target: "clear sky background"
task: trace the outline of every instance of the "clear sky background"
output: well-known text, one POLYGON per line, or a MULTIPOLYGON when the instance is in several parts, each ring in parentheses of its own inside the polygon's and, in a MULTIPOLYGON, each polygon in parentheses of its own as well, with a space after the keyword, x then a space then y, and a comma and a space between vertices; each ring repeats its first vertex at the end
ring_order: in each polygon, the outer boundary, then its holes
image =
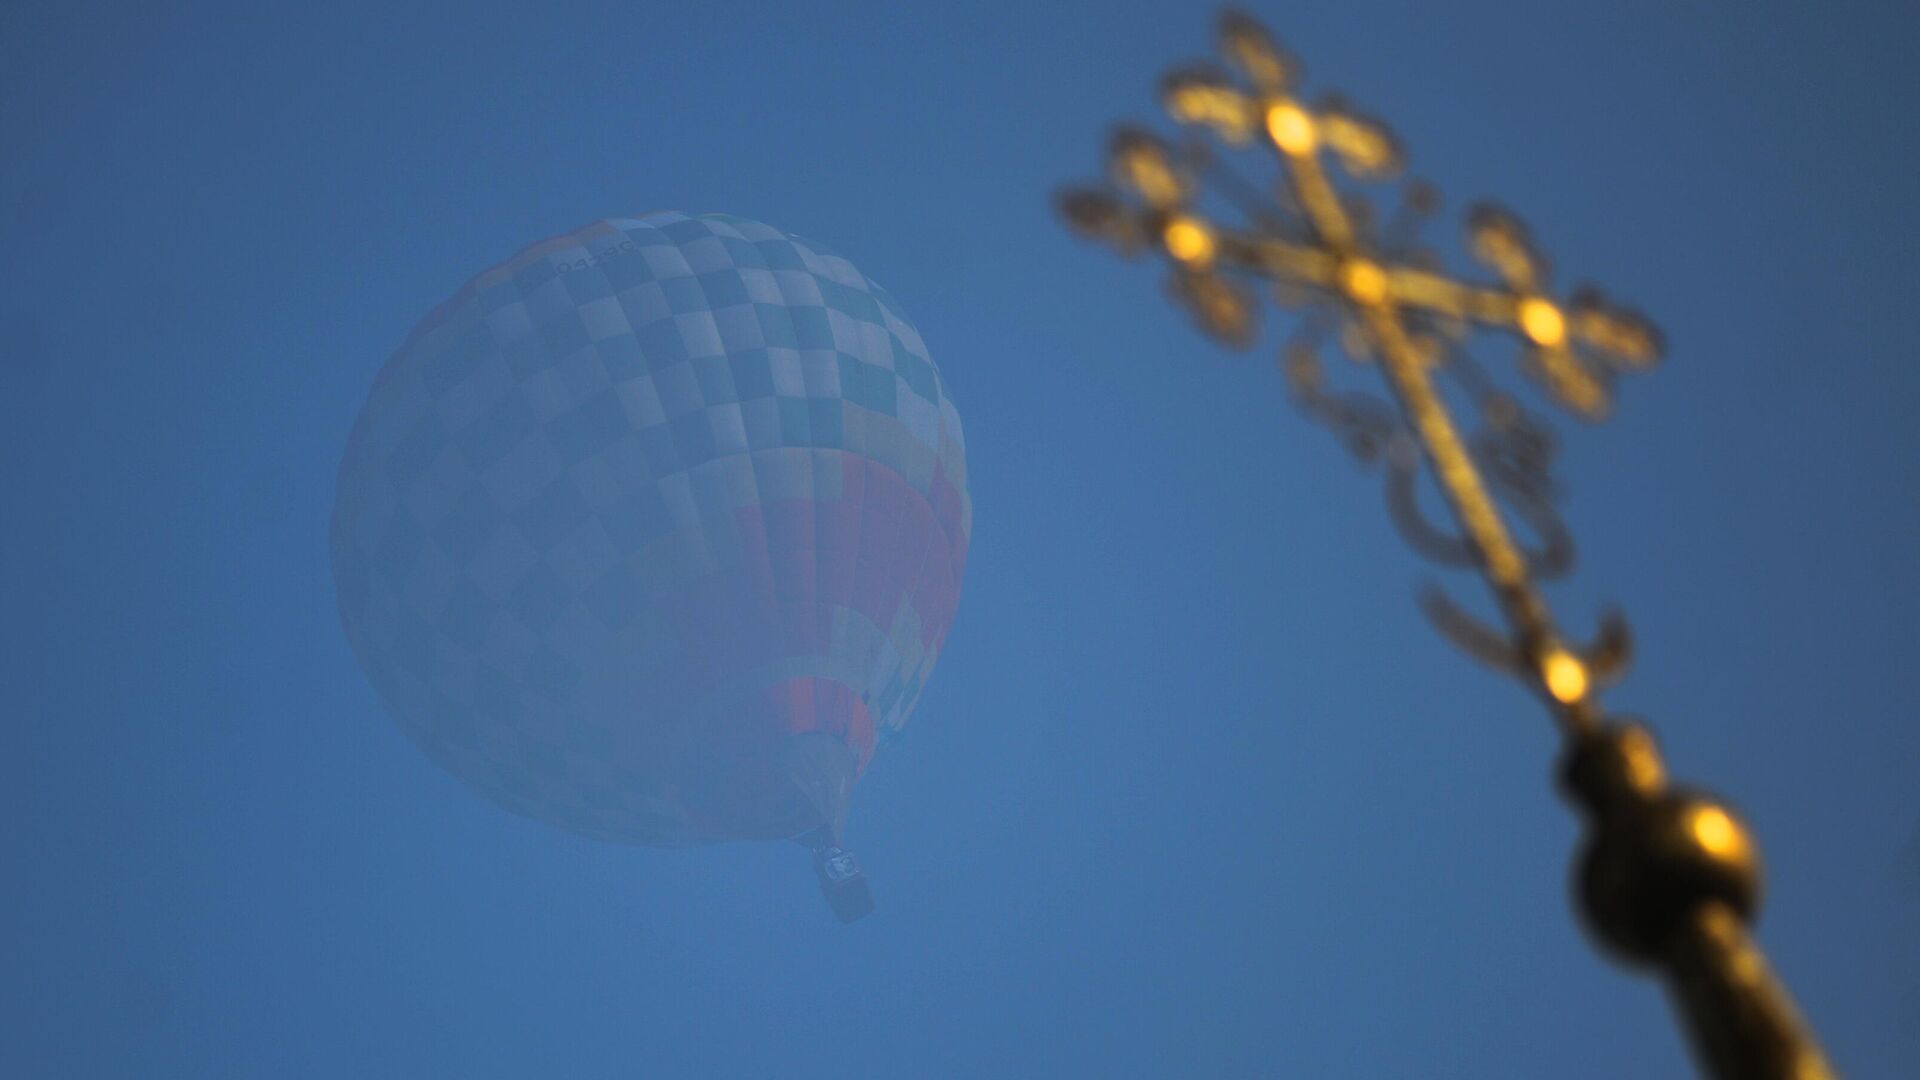
MULTIPOLYGON (((9 0, 0 16, 0 1075, 37 1078, 1596 1077, 1683 1075, 1683 1050, 1657 989, 1596 959, 1567 910, 1566 869, 1577 826, 1548 783, 1554 733, 1530 698, 1456 655, 1418 617, 1411 590, 1432 575, 1391 532, 1375 478, 1289 404, 1267 357, 1220 353, 1159 298, 1159 273, 1081 245, 1051 220, 1049 192, 1093 172, 1107 123, 1146 115, 1159 71, 1210 46, 1211 13, 1186 4, 98 4, 9 0), (477 269, 590 218, 662 208, 731 211, 824 241, 887 287, 916 319, 967 422, 976 532, 960 619, 908 736, 878 761, 857 798, 850 837, 878 885, 881 913, 851 928, 834 923, 791 845, 662 852, 597 845, 501 812, 435 768, 386 716, 339 631, 325 546, 335 467, 374 372, 415 321, 477 269)), ((1576 629, 1618 601, 1638 628, 1642 659, 1611 702, 1656 720, 1677 773, 1729 793, 1757 824, 1772 870, 1762 936, 1843 1068, 1856 1077, 1920 1075, 1920 565, 1920 402, 1911 296, 1920 243, 1913 8, 1899 3, 1460 3, 1255 4, 1310 71, 1391 120, 1450 202, 1496 194, 1531 222, 1569 283, 1588 277, 1647 308, 1670 334, 1670 363, 1627 384, 1616 421, 1567 433, 1564 474, 1583 564, 1557 596, 1576 629)))

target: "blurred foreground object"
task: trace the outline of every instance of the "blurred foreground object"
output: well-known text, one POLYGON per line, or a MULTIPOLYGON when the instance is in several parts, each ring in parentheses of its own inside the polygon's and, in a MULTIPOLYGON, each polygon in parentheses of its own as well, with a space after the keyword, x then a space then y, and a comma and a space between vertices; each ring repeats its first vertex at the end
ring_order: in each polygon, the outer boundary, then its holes
POLYGON ((1385 467, 1390 514, 1414 547, 1440 564, 1477 569, 1490 586, 1504 626, 1490 627, 1432 588, 1421 603, 1443 633, 1469 653, 1528 684, 1557 718, 1565 738, 1562 786, 1590 822, 1576 889, 1591 930, 1618 958, 1665 973, 1705 1068, 1727 1080, 1812 1080, 1835 1075, 1748 931, 1760 894, 1760 855, 1746 827, 1721 802, 1671 785, 1647 728, 1606 714, 1598 693, 1623 674, 1631 649, 1625 620, 1610 613, 1591 645, 1564 637, 1538 584, 1572 568, 1572 541, 1553 505, 1553 434, 1467 356, 1463 346, 1476 333, 1493 331, 1517 341, 1524 369, 1546 399, 1584 420, 1598 421, 1611 409, 1615 377, 1655 366, 1664 351, 1659 333, 1645 318, 1588 286, 1558 297, 1527 227, 1507 211, 1484 204, 1467 212, 1466 248, 1493 280, 1481 284, 1449 276, 1415 233, 1439 202, 1428 185, 1408 182, 1396 211, 1381 218, 1360 184, 1398 177, 1404 160, 1399 141, 1384 124, 1331 95, 1311 104, 1297 95, 1302 70, 1253 19, 1231 11, 1222 18, 1219 45, 1227 63, 1178 67, 1161 82, 1161 104, 1189 133, 1177 142, 1135 126, 1118 129, 1109 145, 1107 184, 1063 191, 1057 205, 1068 226, 1129 256, 1157 252, 1169 267, 1168 292, 1207 333, 1237 348, 1256 340, 1256 304, 1263 293, 1306 314, 1282 352, 1280 365, 1301 407, 1328 425, 1362 461, 1385 467), (1320 353, 1329 336, 1385 376, 1391 399, 1332 387, 1320 353), (1256 145, 1279 163, 1278 178, 1263 185, 1240 178, 1220 151, 1256 145), (1417 498, 1423 474, 1434 480, 1459 526, 1458 532, 1430 522, 1417 498), (1465 403, 1477 426, 1463 430, 1454 403, 1465 403), (1525 547, 1510 525, 1523 521, 1535 542, 1525 547))
MULTIPOLYGON (((893 299, 843 258, 767 226, 736 217, 665 212, 596 223, 530 247, 474 278, 424 320, 381 371, 351 436, 341 468, 330 542, 341 615, 354 652, 401 726, 436 762, 501 806, 588 837, 650 846, 783 838, 837 853, 852 791, 882 738, 906 724, 945 641, 959 598, 971 520, 960 420, 919 336, 893 299)), ((821 882, 843 920, 873 908, 849 854, 847 881, 821 882)))

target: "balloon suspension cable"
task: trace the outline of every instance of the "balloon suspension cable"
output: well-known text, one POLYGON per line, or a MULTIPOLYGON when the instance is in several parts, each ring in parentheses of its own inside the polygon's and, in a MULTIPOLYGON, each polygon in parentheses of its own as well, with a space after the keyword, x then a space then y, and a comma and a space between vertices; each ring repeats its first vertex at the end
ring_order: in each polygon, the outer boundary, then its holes
POLYGON ((1561 299, 1549 291, 1548 264, 1517 217, 1488 204, 1466 214, 1466 245, 1491 281, 1450 277, 1414 234, 1438 202, 1431 186, 1408 182, 1391 224, 1377 229, 1365 184, 1398 178, 1404 161, 1399 141, 1383 123, 1330 96, 1310 104, 1296 94, 1302 69, 1254 20, 1232 11, 1220 21, 1219 46, 1227 64, 1197 63, 1174 69, 1161 83, 1161 103, 1190 136, 1179 143, 1137 126, 1118 129, 1109 145, 1107 183, 1062 191, 1057 205, 1068 226, 1131 257, 1156 251, 1169 267, 1168 292, 1209 335, 1238 348, 1254 343, 1256 298, 1262 291, 1309 314, 1281 351, 1280 366, 1300 407, 1332 428, 1362 461, 1385 467, 1391 517, 1415 548, 1437 562, 1478 570, 1501 617, 1496 627, 1470 615, 1434 587, 1421 604, 1441 632, 1471 655, 1517 678, 1541 698, 1564 736, 1562 784, 1590 826, 1578 868, 1580 904, 1593 934, 1622 961, 1657 968, 1667 979, 1703 1069, 1719 1078, 1821 1078, 1835 1075, 1749 931, 1761 890, 1758 844, 1732 811, 1715 799, 1670 784, 1646 727, 1607 715, 1600 693, 1624 674, 1631 643, 1624 618, 1608 613, 1591 645, 1575 643, 1562 632, 1539 584, 1572 566, 1571 538, 1553 505, 1553 440, 1548 426, 1488 379, 1463 351, 1477 332, 1514 339, 1542 397, 1586 422, 1606 418, 1617 375, 1648 370, 1662 358, 1662 336, 1646 318, 1586 286, 1561 299), (1355 360, 1380 368, 1387 397, 1333 389, 1320 353, 1334 332, 1355 360), (1255 148, 1278 165, 1264 205, 1248 207, 1250 184, 1220 164, 1218 152, 1255 148), (1417 499, 1422 476, 1437 487, 1458 531, 1432 524, 1417 499), (1453 400, 1464 400, 1477 426, 1463 431, 1453 400), (1238 223, 1215 220, 1207 208, 1238 207, 1238 223), (1522 521, 1538 543, 1526 547, 1513 529, 1522 521))

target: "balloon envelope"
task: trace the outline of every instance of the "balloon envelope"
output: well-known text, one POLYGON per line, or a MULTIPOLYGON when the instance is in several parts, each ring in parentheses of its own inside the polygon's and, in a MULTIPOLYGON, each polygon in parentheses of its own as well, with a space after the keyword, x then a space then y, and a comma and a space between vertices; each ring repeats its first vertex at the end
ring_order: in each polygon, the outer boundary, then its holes
POLYGON ((762 224, 724 215, 657 214, 595 223, 528 248, 476 277, 428 316, 383 368, 354 427, 340 472, 330 545, 343 623, 357 657, 401 726, 442 766, 501 805, 591 837, 657 844, 782 837, 837 823, 880 734, 905 724, 937 659, 958 602, 971 518, 959 419, 920 338, 893 299, 840 256, 762 224))

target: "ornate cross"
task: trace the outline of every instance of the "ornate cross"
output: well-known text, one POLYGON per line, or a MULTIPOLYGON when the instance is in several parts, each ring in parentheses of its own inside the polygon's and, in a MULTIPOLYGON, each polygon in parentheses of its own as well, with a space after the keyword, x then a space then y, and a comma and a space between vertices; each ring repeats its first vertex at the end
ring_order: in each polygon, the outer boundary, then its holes
POLYGON ((1567 741, 1561 781, 1593 826, 1580 865, 1580 895, 1591 927, 1623 960, 1661 967, 1675 989, 1703 1062, 1720 1077, 1809 1079, 1834 1075, 1746 928, 1758 905, 1760 874, 1756 843, 1733 812, 1712 798, 1670 785, 1650 732, 1640 724, 1606 717, 1598 692, 1622 674, 1630 649, 1625 621, 1610 613, 1594 645, 1576 646, 1562 635, 1538 584, 1571 568, 1572 542, 1552 504, 1552 433, 1472 362, 1462 346, 1478 330, 1517 337, 1524 366, 1548 399, 1586 421, 1606 417, 1616 373, 1647 370, 1662 356, 1661 335, 1646 319, 1585 286, 1558 300, 1549 290, 1547 264, 1518 218, 1489 205, 1467 212, 1467 248, 1495 280, 1477 284, 1445 274, 1435 253, 1415 243, 1416 227, 1438 204, 1431 187, 1411 182, 1393 219, 1380 226, 1359 184, 1397 176, 1404 155, 1389 128, 1333 96, 1310 106, 1297 95, 1301 68, 1249 17, 1230 11, 1221 20, 1220 45, 1231 69, 1204 63, 1177 68, 1162 81, 1161 102, 1175 121, 1213 137, 1172 142, 1136 126, 1116 131, 1108 151, 1109 185, 1065 191, 1058 205, 1069 226, 1130 256, 1156 249, 1170 267, 1169 292, 1213 336, 1242 348, 1254 342, 1256 286, 1308 313, 1280 358, 1295 397, 1365 461, 1385 460, 1391 516, 1416 548, 1441 563, 1476 568, 1487 579, 1506 629, 1488 628, 1433 589, 1422 603, 1443 632, 1468 652, 1528 682, 1555 713, 1567 741), (1332 389, 1320 356, 1323 339, 1336 329, 1353 358, 1380 366, 1394 401, 1332 389), (1258 142, 1279 160, 1279 179, 1265 189, 1241 179, 1214 147, 1245 148, 1258 142), (1459 524, 1458 533, 1431 524, 1416 499, 1424 462, 1459 524), (1478 427, 1464 435, 1447 390, 1477 413, 1478 427), (1212 203, 1236 206, 1245 222, 1225 225, 1207 211, 1212 203), (1537 541, 1530 549, 1515 538, 1509 515, 1525 522, 1537 541))

